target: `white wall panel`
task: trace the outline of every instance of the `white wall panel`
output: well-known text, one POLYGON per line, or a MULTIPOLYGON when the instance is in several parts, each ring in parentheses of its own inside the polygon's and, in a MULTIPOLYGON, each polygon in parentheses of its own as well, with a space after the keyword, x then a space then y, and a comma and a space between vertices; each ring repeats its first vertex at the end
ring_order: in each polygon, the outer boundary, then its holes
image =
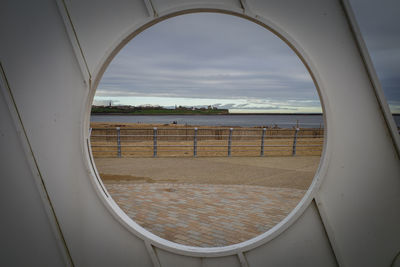
POLYGON ((202 258, 202 267, 242 267, 240 264, 238 257, 235 255, 231 256, 224 257, 210 258, 202 258))
POLYGON ((143 0, 115 0, 111 3, 107 0, 99 0, 78 1, 64 0, 84 55, 86 59, 91 75, 97 72, 101 62, 115 47, 130 30, 144 21, 149 19, 150 15, 143 0))
POLYGON ((179 9, 203 8, 208 9, 225 9, 229 6, 229 9, 233 10, 239 13, 243 12, 240 0, 219 0, 221 1, 205 0, 200 1, 194 0, 188 0, 184 1, 180 0, 152 0, 153 5, 157 12, 162 15, 168 12, 179 9))
MULTIPOLYGON (((400 169, 399 160, 377 99, 354 40, 339 2, 331 1, 310 1, 311 4, 287 9, 289 13, 284 13, 269 3, 259 1, 256 9, 282 27, 300 44, 312 62, 320 78, 326 110, 328 133, 328 147, 329 159, 328 170, 319 196, 335 241, 338 247, 338 253, 342 263, 351 266, 361 265, 366 266, 387 266, 399 249, 400 228, 396 227, 400 222, 400 214, 397 210, 400 202, 400 169), (309 9, 313 15, 311 21, 305 9, 309 9)), ((278 1, 285 5, 289 1, 278 1)))
POLYGON ((141 266, 150 266, 151 262, 147 254, 143 241, 132 235, 110 214, 102 203, 91 182, 83 153, 85 149, 82 130, 83 108, 89 91, 85 84, 63 22, 55 1, 21 3, 13 2, 1 9, 2 14, 1 19, 13 25, 11 32, 6 24, 0 23, 2 32, 8 41, 1 44, 1 60, 21 115, 22 120, 51 199, 75 264, 79 266, 108 266, 112 263, 123 265, 135 263, 141 266))
POLYGON ((277 238, 264 245, 245 253, 249 266, 255 267, 260 266, 280 266, 284 267, 293 266, 337 266, 336 260, 333 254, 323 226, 320 220, 317 208, 313 201, 303 215, 289 229, 284 232, 277 238))
POLYGON ((202 267, 202 262, 201 258, 179 255, 160 249, 156 249, 156 253, 160 262, 161 267, 166 267, 183 266, 198 267, 202 267))
MULTIPOLYGON (((151 266, 152 262, 143 240, 154 245, 161 266, 234 266, 239 264, 236 254, 244 252, 250 266, 327 266, 337 264, 347 266, 388 266, 400 249, 400 211, 400 178, 399 150, 384 117, 391 118, 377 96, 381 92, 363 59, 365 52, 359 49, 341 1, 327 0, 297 1, 293 0, 243 1, 255 20, 272 28, 288 41, 309 68, 318 88, 325 111, 327 131, 326 152, 312 188, 303 203, 310 203, 315 196, 318 206, 298 207, 281 226, 259 238, 230 248, 192 249, 172 244, 148 234, 122 214, 102 192, 90 164, 85 141, 88 124, 88 112, 97 82, 111 59, 140 26, 155 22, 149 9, 149 3, 153 5, 160 16, 173 15, 167 12, 185 12, 186 8, 218 8, 227 12, 243 12, 240 1, 177 0, 129 1, 78 1, 66 0, 10 1, 1 2, 0 15, 0 61, 6 73, 24 127, 73 260, 76 266, 151 266), (92 76, 92 89, 88 85, 84 71, 86 67, 92 76)), ((1 105, 1 140, 0 163, 5 179, 1 179, 2 231, 10 242, 3 242, 1 249, 7 252, 7 260, 17 264, 58 266, 65 261, 53 246, 58 237, 51 229, 45 207, 41 207, 31 170, 19 139, 14 137, 15 129, 7 109, 1 105), (20 220, 30 217, 36 215, 30 224, 20 220), (26 241, 17 252, 17 247, 25 237, 26 241), (50 255, 39 257, 45 249, 50 255), (43 241, 42 245, 34 246, 35 241, 43 241)))
MULTIPOLYGON (((0 265, 5 266, 23 266, 27 263, 34 263, 38 266, 61 266, 67 263, 63 255, 63 246, 62 241, 58 239, 55 225, 54 218, 47 214, 51 211, 46 211, 45 200, 40 191, 39 176, 31 167, 27 161, 27 154, 21 142, 21 138, 23 138, 23 133, 18 131, 3 94, 7 90, 0 83, 0 120, 1 124, 0 131, 0 160, 1 164, 0 173, 0 209, 1 213, 0 226, 0 235, 2 242, 0 256, 0 265)), ((17 113, 13 115, 17 118, 17 113)))

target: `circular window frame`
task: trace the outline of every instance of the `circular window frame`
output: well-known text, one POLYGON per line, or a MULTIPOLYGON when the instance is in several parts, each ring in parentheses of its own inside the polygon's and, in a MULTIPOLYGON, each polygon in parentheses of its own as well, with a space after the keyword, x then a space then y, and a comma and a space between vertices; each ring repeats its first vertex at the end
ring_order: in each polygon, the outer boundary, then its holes
POLYGON ((118 41, 110 53, 101 61, 100 68, 95 73, 86 104, 84 117, 83 134, 85 142, 84 147, 84 152, 86 155, 90 179, 99 197, 108 210, 116 220, 120 223, 131 233, 144 241, 146 245, 157 247, 176 254, 195 257, 218 257, 236 255, 250 250, 256 248, 269 242, 280 235, 298 220, 317 197, 317 193, 324 177, 327 171, 327 163, 330 157, 327 149, 328 143, 328 131, 327 116, 329 116, 327 99, 322 88, 322 82, 319 76, 316 68, 307 54, 295 40, 285 31, 267 19, 257 15, 245 14, 223 9, 194 8, 196 9, 184 9, 176 11, 171 11, 167 14, 159 17, 151 17, 141 25, 134 27, 127 33, 125 37, 118 41), (257 24, 269 31, 288 45, 301 61, 306 68, 313 81, 319 97, 323 113, 324 129, 324 141, 319 166, 307 191, 295 208, 281 221, 269 230, 257 236, 243 242, 223 247, 196 247, 184 245, 167 240, 156 235, 147 230, 138 224, 126 214, 115 202, 108 193, 99 175, 93 159, 88 132, 90 121, 90 110, 97 87, 105 71, 111 62, 121 49, 137 35, 153 25, 173 17, 194 13, 217 13, 236 16, 248 20, 257 24))

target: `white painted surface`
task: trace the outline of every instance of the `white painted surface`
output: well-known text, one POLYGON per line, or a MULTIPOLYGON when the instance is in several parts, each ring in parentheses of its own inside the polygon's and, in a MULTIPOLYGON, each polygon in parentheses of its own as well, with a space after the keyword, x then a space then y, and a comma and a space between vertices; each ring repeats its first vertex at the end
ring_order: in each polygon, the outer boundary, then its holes
POLYGON ((241 267, 239 260, 237 256, 233 255, 233 256, 222 257, 212 258, 203 258, 202 261, 202 267, 213 267, 226 266, 237 267, 241 267))
POLYGON ((283 266, 322 266, 326 267, 331 266, 336 266, 335 257, 332 251, 323 226, 320 220, 316 206, 313 202, 300 218, 289 229, 284 232, 277 238, 266 244, 245 253, 249 266, 283 266))
POLYGON ((43 266, 60 266, 68 259, 63 243, 60 239, 56 223, 50 209, 46 203, 46 196, 41 184, 39 171, 34 167, 34 161, 19 123, 17 114, 10 114, 14 111, 5 80, 2 76, 0 68, 0 119, 1 123, 0 132, 0 160, 1 164, 0 185, 0 208, 1 212, 0 227, 0 236, 3 242, 0 253, 1 257, 0 264, 6 266, 23 266, 30 262, 43 266))
MULTIPOLYGON (((172 243, 152 235, 133 222, 103 193, 90 163, 86 143, 90 105, 98 82, 108 63, 124 44, 138 32, 139 27, 156 22, 148 10, 148 1, 73 1, 63 0, 21 1, 2 2, 0 10, 0 60, 5 72, 33 153, 44 182, 68 248, 75 266, 153 266, 152 260, 144 241, 151 243, 161 266, 234 266, 240 264, 237 254, 242 252, 249 266, 308 266, 313 265, 372 266, 389 266, 400 249, 400 178, 399 149, 393 142, 393 134, 384 119, 384 112, 388 112, 377 97, 381 89, 372 83, 361 56, 341 3, 333 0, 319 0, 302 2, 293 0, 244 1, 254 20, 265 24, 286 39, 304 61, 316 81, 326 115, 327 135, 326 152, 311 189, 301 203, 286 220, 264 235, 235 246, 203 249, 187 247, 172 243)), ((3 242, 1 252, 7 251, 6 261, 18 265, 67 265, 62 248, 45 203, 39 195, 29 160, 23 151, 21 139, 15 138, 14 114, 1 105, 1 169, 6 178, 2 180, 2 232, 10 242, 3 242), (31 222, 27 219, 33 210, 35 215, 31 222), (43 256, 38 256, 44 249, 48 252, 43 256)), ((242 13, 240 1, 173 0, 167 1, 152 0, 152 4, 160 17, 191 9, 217 8, 221 11, 242 13)), ((2 104, 8 100, 0 93, 2 104)))

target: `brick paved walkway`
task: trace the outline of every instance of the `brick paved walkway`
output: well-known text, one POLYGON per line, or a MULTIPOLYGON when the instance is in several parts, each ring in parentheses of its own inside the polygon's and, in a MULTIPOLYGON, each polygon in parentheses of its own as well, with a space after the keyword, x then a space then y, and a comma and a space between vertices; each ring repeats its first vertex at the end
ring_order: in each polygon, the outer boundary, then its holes
POLYGON ((186 245, 203 247, 226 246, 247 240, 265 232, 283 219, 297 204, 304 194, 305 190, 245 185, 211 185, 189 184, 167 184, 151 183, 147 184, 123 183, 105 183, 106 187, 113 198, 127 215, 143 227, 161 237, 174 242, 186 245))

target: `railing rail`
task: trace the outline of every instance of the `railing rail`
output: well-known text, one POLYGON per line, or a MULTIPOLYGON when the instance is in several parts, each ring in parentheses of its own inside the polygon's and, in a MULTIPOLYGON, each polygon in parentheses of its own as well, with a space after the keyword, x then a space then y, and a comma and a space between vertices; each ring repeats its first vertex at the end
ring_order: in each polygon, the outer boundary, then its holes
POLYGON ((94 157, 124 157, 151 156, 155 157, 162 156, 179 156, 179 152, 185 156, 191 156, 195 157, 200 156, 242 156, 247 152, 253 156, 264 156, 279 152, 287 152, 287 155, 294 156, 300 152, 304 154, 304 152, 322 152, 324 140, 324 128, 318 128, 311 129, 307 128, 301 129, 297 128, 289 129, 250 128, 157 128, 90 128, 90 137, 92 150, 94 157))

